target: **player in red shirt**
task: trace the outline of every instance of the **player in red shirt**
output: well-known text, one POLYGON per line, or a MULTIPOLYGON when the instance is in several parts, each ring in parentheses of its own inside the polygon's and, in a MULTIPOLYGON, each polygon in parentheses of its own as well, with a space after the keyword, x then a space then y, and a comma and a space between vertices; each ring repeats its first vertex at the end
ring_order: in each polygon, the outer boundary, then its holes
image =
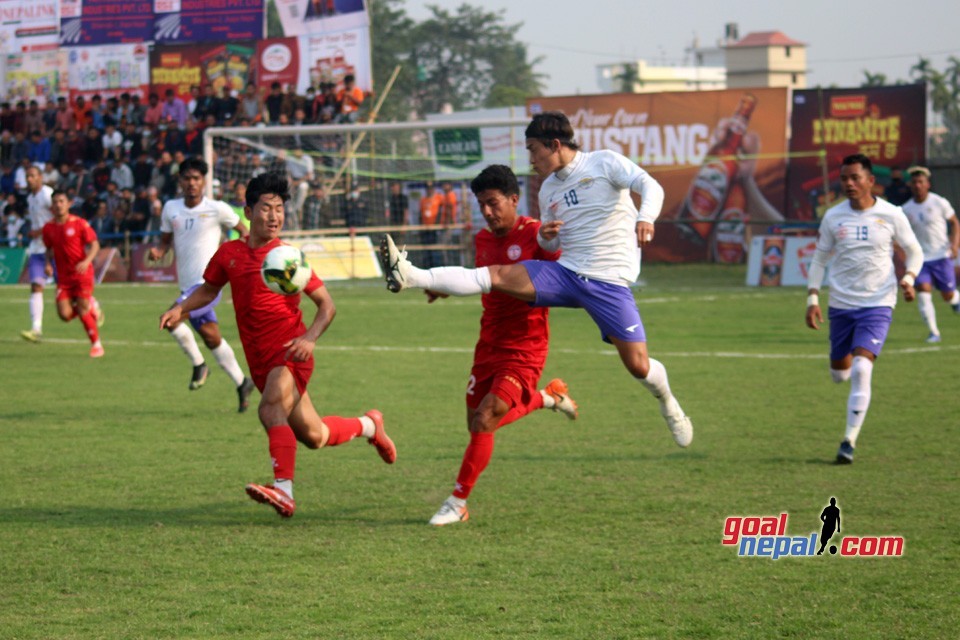
POLYGON ((65 323, 79 317, 91 342, 90 358, 98 358, 104 356, 104 349, 100 341, 97 323, 97 315, 92 302, 95 278, 92 263, 100 248, 96 234, 85 219, 69 214, 69 201, 64 191, 54 190, 51 196, 51 211, 53 218, 42 228, 42 237, 46 250, 48 261, 55 262, 58 283, 56 297, 58 315, 65 323))
MULTIPOLYGON (((430 520, 430 524, 438 526, 465 521, 470 517, 465 503, 478 478, 492 457, 495 430, 538 409, 547 408, 562 412, 572 419, 577 417, 577 404, 569 397, 567 386, 561 379, 554 379, 541 391, 537 387, 547 357, 549 336, 548 307, 536 307, 503 293, 493 292, 482 295, 483 312, 480 337, 475 349, 474 361, 466 391, 467 419, 470 441, 465 453, 453 493, 430 520)), ((488 227, 477 234, 475 241, 477 267, 500 264, 512 264, 528 259, 556 260, 561 252, 547 252, 536 241, 541 222, 516 214, 520 193, 516 177, 510 168, 502 165, 490 165, 470 183, 488 227)), ((427 291, 429 303, 445 295, 427 291)))
POLYGON ((262 281, 261 266, 267 252, 281 244, 279 236, 284 220, 284 204, 290 197, 286 175, 278 173, 266 173, 253 178, 247 186, 245 212, 250 222, 250 237, 223 243, 211 259, 204 273, 204 283, 182 303, 174 306, 160 317, 160 329, 179 322, 184 314, 209 304, 228 282, 231 286, 238 329, 252 378, 262 395, 258 413, 268 436, 275 480, 271 485, 248 484, 245 491, 253 500, 270 505, 283 517, 291 517, 297 507, 292 497, 297 441, 312 449, 343 444, 359 436, 366 437, 386 463, 391 464, 396 460, 396 448, 384 430, 382 413, 373 409, 357 419, 332 416, 319 417, 306 388, 314 367, 313 351, 316 342, 332 322, 336 312, 334 302, 322 281, 314 274, 302 292, 317 306, 317 314, 309 328, 305 327, 299 306, 301 295, 285 296, 271 292, 262 281))

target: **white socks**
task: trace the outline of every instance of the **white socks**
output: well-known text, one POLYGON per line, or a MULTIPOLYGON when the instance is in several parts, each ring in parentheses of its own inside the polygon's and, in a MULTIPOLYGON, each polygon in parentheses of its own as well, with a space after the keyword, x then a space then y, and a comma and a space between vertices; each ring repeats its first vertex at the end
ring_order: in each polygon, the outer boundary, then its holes
POLYGON ((960 301, 960 290, 954 290, 953 295, 951 299, 948 303, 948 304, 953 305, 957 305, 960 301))
POLYGON ((32 330, 38 333, 42 333, 42 317, 44 305, 43 296, 42 292, 32 292, 29 301, 29 307, 32 325, 32 330))
POLYGON ((838 384, 846 381, 850 379, 851 375, 851 369, 844 369, 840 370, 831 368, 830 371, 833 382, 838 384))
POLYGON ((359 417, 362 427, 361 436, 368 439, 373 437, 375 434, 375 424, 371 418, 365 415, 359 417))
MULTIPOLYGON (((221 367, 233 381, 236 386, 241 386, 245 377, 236 359, 234 352, 226 340, 221 340, 220 345, 211 351, 217 362, 221 367)), ((196 344, 194 339, 194 346, 196 344)))
POLYGON ((917 303, 920 314, 930 333, 934 335, 940 335, 936 319, 936 315, 931 292, 922 291, 917 293, 917 303))
POLYGON ((200 352, 193 332, 190 328, 187 323, 183 322, 170 331, 170 333, 183 351, 191 361, 193 366, 198 366, 204 362, 204 359, 200 352))
POLYGON ((851 371, 851 389, 848 401, 845 439, 849 441, 852 446, 856 447, 856 440, 864 421, 871 398, 871 384, 873 361, 863 356, 854 356, 851 371))
POLYGON ((283 479, 281 480, 275 480, 273 484, 274 487, 281 490, 285 493, 293 500, 293 481, 288 479, 283 479))
POLYGON ((468 296, 491 292, 491 280, 488 268, 469 269, 462 267, 439 267, 431 269, 422 269, 411 266, 407 274, 407 279, 410 285, 417 288, 425 289, 454 296, 468 296))
POLYGON ((649 358, 649 369, 647 377, 638 380, 650 393, 662 403, 667 401, 672 396, 668 381, 667 373, 663 364, 653 358, 649 358))

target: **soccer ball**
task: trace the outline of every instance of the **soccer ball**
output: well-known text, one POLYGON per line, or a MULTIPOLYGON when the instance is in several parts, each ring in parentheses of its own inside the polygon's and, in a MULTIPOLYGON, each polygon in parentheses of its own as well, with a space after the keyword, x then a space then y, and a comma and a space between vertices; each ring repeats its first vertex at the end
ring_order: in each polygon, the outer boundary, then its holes
POLYGON ((299 293, 309 282, 312 271, 301 250, 289 245, 282 244, 269 251, 264 260, 261 267, 262 278, 267 288, 276 293, 283 295, 293 295, 299 293))

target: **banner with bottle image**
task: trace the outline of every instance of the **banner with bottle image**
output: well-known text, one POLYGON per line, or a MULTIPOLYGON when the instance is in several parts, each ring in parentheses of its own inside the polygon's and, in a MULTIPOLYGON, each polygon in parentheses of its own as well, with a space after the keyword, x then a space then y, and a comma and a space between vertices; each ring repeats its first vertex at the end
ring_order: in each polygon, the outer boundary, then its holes
POLYGON ((37 100, 42 107, 48 101, 67 92, 68 82, 68 65, 66 51, 61 49, 52 49, 5 55, 3 95, 6 100, 11 102, 37 100))
POLYGON ((815 89, 793 91, 792 102, 790 160, 787 190, 788 208, 793 219, 816 220, 832 205, 843 199, 839 181, 840 163, 845 156, 858 153, 867 155, 873 164, 879 191, 888 183, 891 167, 903 169, 915 164, 924 164, 926 139, 926 87, 922 84, 888 87, 844 89, 815 89), (821 161, 821 156, 826 163, 825 171, 821 161))
POLYGON ((144 100, 149 92, 150 74, 148 46, 141 44, 121 44, 66 49, 68 58, 70 97, 71 102, 81 95, 89 101, 92 96, 98 94, 103 98, 113 97, 125 92, 140 95, 144 100))
POLYGON ((237 42, 223 45, 155 46, 150 57, 151 91, 158 94, 162 100, 167 89, 173 89, 176 95, 186 102, 190 100, 190 87, 211 84, 218 97, 225 85, 238 92, 242 92, 254 73, 254 42, 237 42))
POLYGON ((611 149, 628 157, 654 176, 665 189, 665 199, 660 219, 654 244, 643 251, 647 260, 674 262, 712 260, 741 263, 746 257, 746 222, 783 221, 786 161, 787 90, 783 88, 760 88, 756 89, 646 94, 613 94, 528 99, 528 115, 556 109, 565 113, 575 129, 576 139, 584 151, 611 149))

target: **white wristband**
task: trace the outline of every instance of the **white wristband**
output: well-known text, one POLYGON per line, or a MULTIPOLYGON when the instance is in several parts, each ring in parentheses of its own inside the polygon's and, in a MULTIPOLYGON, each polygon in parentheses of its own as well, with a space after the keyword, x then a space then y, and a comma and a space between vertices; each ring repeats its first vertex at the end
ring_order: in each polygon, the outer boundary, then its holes
POLYGON ((808 295, 807 302, 807 307, 815 306, 819 306, 819 297, 817 293, 812 293, 808 295))
POLYGON ((911 273, 908 272, 902 277, 901 282, 902 284, 906 284, 909 286, 913 286, 915 282, 915 276, 911 273))

